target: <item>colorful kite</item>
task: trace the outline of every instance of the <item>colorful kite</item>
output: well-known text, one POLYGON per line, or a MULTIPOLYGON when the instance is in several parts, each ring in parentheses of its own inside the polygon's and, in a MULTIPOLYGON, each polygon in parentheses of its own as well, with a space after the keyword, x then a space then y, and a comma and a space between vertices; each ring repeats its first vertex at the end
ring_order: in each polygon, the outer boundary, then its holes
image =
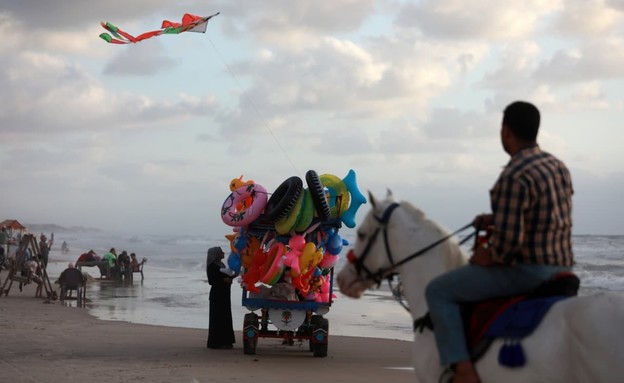
POLYGON ((143 33, 135 37, 123 31, 113 24, 106 22, 101 22, 102 27, 112 34, 113 36, 105 32, 98 36, 109 43, 118 44, 126 44, 135 43, 156 36, 164 34, 178 34, 184 32, 192 32, 205 33, 208 22, 211 18, 220 14, 219 11, 211 16, 203 17, 190 14, 184 14, 181 24, 165 20, 162 23, 161 29, 143 33))

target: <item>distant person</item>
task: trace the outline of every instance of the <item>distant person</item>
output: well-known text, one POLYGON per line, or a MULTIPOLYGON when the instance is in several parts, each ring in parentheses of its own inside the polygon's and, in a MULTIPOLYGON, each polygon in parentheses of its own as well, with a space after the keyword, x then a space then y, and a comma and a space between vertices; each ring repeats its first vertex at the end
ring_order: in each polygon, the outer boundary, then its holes
POLYGON ((130 258, 125 250, 120 253, 117 259, 117 263, 120 274, 122 276, 126 277, 128 273, 131 273, 130 266, 130 258))
POLYGON ((63 241, 62 245, 61 250, 63 254, 67 254, 69 251, 69 247, 66 241, 63 241))
POLYGON ((99 257, 96 257, 96 253, 92 250, 89 251, 89 252, 81 254, 77 260, 76 265, 79 263, 84 262, 94 262, 99 260, 99 257))
POLYGON ((49 241, 46 236, 42 233, 40 236, 39 248, 41 261, 43 265, 44 268, 47 268, 48 261, 49 257, 49 253, 51 248, 53 244, 54 237, 54 233, 51 234, 51 237, 49 241))
POLYGON ((130 266, 133 272, 138 272, 140 271, 139 267, 140 265, 138 261, 135 253, 131 253, 130 256, 130 266))
MULTIPOLYGON (((10 255, 10 260, 15 264, 16 269, 20 271, 21 276, 28 278, 29 280, 33 280, 38 284, 42 283, 38 277, 41 272, 39 264, 35 259, 31 251, 28 246, 29 244, 29 237, 25 236, 22 239, 16 252, 10 255)), ((23 286, 23 282, 19 282, 19 290, 22 291, 23 286)), ((38 290, 35 296, 38 296, 39 292, 38 290)))
POLYGON ((59 276, 55 283, 60 285, 61 289, 60 299, 63 300, 66 298, 71 297, 71 291, 76 289, 79 295, 76 299, 81 300, 79 289, 80 285, 84 287, 87 280, 86 276, 80 272, 76 272, 76 269, 73 263, 70 262, 67 267, 59 276))
POLYGON ((108 253, 105 254, 102 259, 103 261, 107 262, 108 270, 109 268, 109 273, 106 273, 107 277, 113 276, 117 274, 118 269, 116 249, 115 248, 111 248, 108 253))
POLYGON ((8 244, 9 237, 5 226, 2 226, 0 229, 0 247, 3 255, 4 254, 5 254, 7 250, 6 248, 7 242, 8 244))
POLYGON ((209 329, 208 334, 207 347, 213 349, 232 349, 235 339, 232 321, 231 304, 231 290, 232 278, 225 274, 221 273, 220 269, 225 267, 222 261, 224 254, 223 250, 219 247, 213 247, 208 250, 207 257, 206 270, 208 281, 211 286, 209 297, 210 302, 209 307, 209 329))

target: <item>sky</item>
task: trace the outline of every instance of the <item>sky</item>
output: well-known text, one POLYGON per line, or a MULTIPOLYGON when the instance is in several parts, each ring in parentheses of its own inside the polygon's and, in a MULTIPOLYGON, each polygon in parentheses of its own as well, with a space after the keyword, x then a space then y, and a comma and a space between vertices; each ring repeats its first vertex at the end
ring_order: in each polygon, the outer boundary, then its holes
MULTIPOLYGON (((383 198, 389 189, 397 199, 410 201, 443 226, 453 231, 489 209, 488 192, 509 157, 501 148, 499 133, 503 107, 517 99, 535 103, 543 115, 538 141, 543 149, 562 159, 571 170, 574 186, 574 234, 624 234, 624 208, 622 203, 624 151, 624 0, 533 0, 509 2, 494 0, 334 0, 330 1, 268 0, 175 1, 171 0, 93 1, 1 0, 0 9, 0 219, 17 219, 24 223, 80 226, 138 234, 192 234, 215 238, 232 232, 220 219, 220 209, 229 192, 229 181, 242 175, 273 191, 290 176, 304 177, 308 169, 343 177, 353 168, 359 189, 383 198), (108 21, 134 35, 159 28, 163 19, 178 21, 185 12, 205 16, 218 12, 205 32, 160 36, 133 45, 110 45, 99 38, 101 21, 108 21)), ((371 204, 365 204, 356 215, 359 223, 371 204)))

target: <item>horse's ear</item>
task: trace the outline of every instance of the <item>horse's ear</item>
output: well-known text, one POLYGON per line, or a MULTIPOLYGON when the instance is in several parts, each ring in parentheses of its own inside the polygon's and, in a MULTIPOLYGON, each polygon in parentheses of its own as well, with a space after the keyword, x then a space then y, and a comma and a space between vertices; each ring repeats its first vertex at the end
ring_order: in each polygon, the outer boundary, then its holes
POLYGON ((377 208, 376 207, 376 204, 377 202, 375 198, 369 189, 368 193, 369 197, 369 200, 371 204, 373 209, 377 208))
POLYGON ((387 192, 386 199, 388 200, 392 200, 394 199, 392 191, 388 188, 387 187, 387 192))

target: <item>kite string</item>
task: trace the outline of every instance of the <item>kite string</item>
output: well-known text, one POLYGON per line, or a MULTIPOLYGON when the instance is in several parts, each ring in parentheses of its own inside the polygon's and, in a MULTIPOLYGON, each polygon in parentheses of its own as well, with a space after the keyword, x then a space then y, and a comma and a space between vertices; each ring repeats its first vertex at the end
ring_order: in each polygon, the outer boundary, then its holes
POLYGON ((257 107, 253 100, 249 97, 248 93, 242 86, 236 75, 227 64, 224 60, 221 54, 215 45, 210 38, 207 38, 224 66, 236 82, 239 87, 242 91, 245 98, 250 104, 255 112, 258 116, 262 123, 269 132, 272 137, 283 154, 294 170, 296 174, 300 174, 297 168, 269 126, 257 107))

